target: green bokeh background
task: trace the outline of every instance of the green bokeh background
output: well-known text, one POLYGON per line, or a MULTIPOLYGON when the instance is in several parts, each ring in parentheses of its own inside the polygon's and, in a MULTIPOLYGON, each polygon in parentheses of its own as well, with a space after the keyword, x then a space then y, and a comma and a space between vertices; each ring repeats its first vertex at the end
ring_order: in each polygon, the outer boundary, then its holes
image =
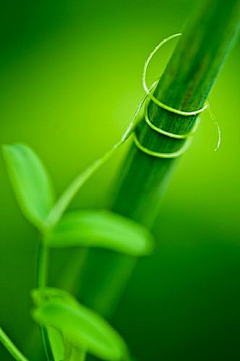
MULTIPOLYGON (((44 161, 52 175, 58 195, 78 172, 107 150, 123 133, 143 94, 141 77, 144 61, 151 50, 161 39, 181 30, 192 8, 197 6, 197 1, 186 0, 112 1, 43 0, 39 1, 1 1, 0 24, 0 144, 21 141, 33 147, 44 161)), ((126 339, 138 361, 211 361, 215 360, 238 361, 240 357, 240 226, 239 218, 240 185, 240 104, 239 100, 240 80, 240 48, 237 44, 211 93, 211 103, 222 130, 222 145, 218 152, 213 152, 217 139, 216 129, 207 115, 203 115, 202 122, 191 148, 181 160, 163 201, 154 229, 157 245, 155 255, 139 261, 112 322, 126 339)), ((38 244, 36 232, 21 215, 8 180, 2 156, 0 162, 1 231, 0 238, 0 287, 1 291, 0 324, 26 354, 33 324, 29 314, 31 303, 28 291, 34 287, 38 244)), ((114 177, 126 150, 127 145, 83 188, 71 207, 102 207, 107 205, 114 177)), ((172 48, 168 44, 153 62, 149 75, 152 80, 163 70, 172 48)), ((61 268, 64 258, 62 254, 54 258, 53 272, 61 268)), ((0 345, 0 361, 7 361, 12 359, 0 345)), ((27 354, 32 361, 34 354, 27 354)))

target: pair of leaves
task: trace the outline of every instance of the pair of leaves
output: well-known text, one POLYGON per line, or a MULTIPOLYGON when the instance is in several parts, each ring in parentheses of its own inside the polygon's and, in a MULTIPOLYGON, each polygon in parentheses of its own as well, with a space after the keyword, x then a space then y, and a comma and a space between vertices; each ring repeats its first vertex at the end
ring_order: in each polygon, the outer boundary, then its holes
POLYGON ((33 317, 37 323, 49 329, 51 334, 52 330, 58 331, 59 335, 52 333, 55 343, 55 348, 59 350, 54 352, 61 358, 63 351, 61 347, 61 342, 58 336, 62 335, 64 342, 66 341, 77 348, 85 350, 101 359, 105 360, 114 361, 123 360, 127 354, 127 348, 125 343, 121 337, 107 322, 94 312, 86 307, 78 303, 71 295, 64 291, 56 289, 45 289, 44 291, 34 290, 32 294, 36 306, 33 312, 33 317))
MULTIPOLYGON (((62 217, 58 223, 46 233, 45 241, 49 246, 56 247, 81 246, 92 247, 105 247, 119 252, 137 256, 147 254, 151 251, 153 243, 152 238, 148 231, 143 227, 135 222, 110 212, 96 211, 81 211, 77 212, 72 212, 62 217)), ((8 145, 3 147, 4 154, 13 186, 21 208, 26 218, 37 227, 46 231, 49 215, 54 206, 54 197, 50 179, 42 163, 35 153, 28 147, 22 144, 8 145)), ((64 205, 68 203, 70 195, 66 198, 67 190, 62 198, 64 198, 64 205)))

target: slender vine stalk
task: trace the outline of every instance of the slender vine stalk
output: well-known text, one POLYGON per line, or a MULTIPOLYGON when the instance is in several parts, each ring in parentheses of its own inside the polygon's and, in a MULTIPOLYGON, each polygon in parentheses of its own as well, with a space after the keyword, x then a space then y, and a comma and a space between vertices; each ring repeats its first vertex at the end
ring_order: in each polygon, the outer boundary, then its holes
MULTIPOLYGON (((48 268, 49 251, 48 247, 43 243, 45 242, 41 242, 40 245, 38 259, 38 271, 37 269, 38 288, 44 291, 44 288, 47 286, 48 268)), ((47 359, 49 361, 53 360, 53 356, 46 328, 44 326, 40 326, 41 338, 42 338, 43 346, 47 359)))
MULTIPOLYGON (((217 76, 239 33, 240 7, 240 0, 207 0, 202 9, 192 16, 154 92, 154 97, 170 107, 184 111, 191 112, 203 107, 217 76)), ((154 157, 141 151, 137 145, 133 143, 124 163, 117 181, 112 207, 114 211, 151 227, 158 212, 160 202, 177 163, 177 159, 163 159, 154 157)), ((90 291, 88 286, 84 287, 79 291, 81 298, 86 303, 99 312, 106 315, 111 314, 130 274, 135 262, 133 258, 107 252, 99 254, 94 251, 90 251, 87 262, 93 265, 98 271, 97 277, 92 281, 90 291)), ((192 131, 198 115, 188 116, 180 115, 162 108, 154 102, 150 101, 148 111, 150 121, 155 126, 173 134, 186 134, 192 131)), ((137 131, 137 136, 142 145, 153 152, 168 153, 176 152, 184 145, 185 139, 173 139, 165 135, 156 133, 143 119, 137 131)), ((86 270, 84 277, 86 286, 89 275, 86 270)))
POLYGON ((48 247, 43 243, 45 242, 41 242, 40 245, 39 253, 38 266, 38 287, 39 289, 43 289, 46 287, 47 281, 48 265, 49 251, 48 247))
POLYGON ((2 329, 1 327, 0 329, 0 340, 2 343, 13 357, 15 360, 20 361, 28 361, 27 359, 18 349, 13 343, 2 329))

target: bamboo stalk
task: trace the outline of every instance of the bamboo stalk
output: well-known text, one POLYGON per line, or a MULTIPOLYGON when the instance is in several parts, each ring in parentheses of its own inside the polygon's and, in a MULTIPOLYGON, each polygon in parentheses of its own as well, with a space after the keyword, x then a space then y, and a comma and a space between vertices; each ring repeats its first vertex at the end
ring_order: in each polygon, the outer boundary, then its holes
MULTIPOLYGON (((162 102, 176 109, 191 111, 201 108, 204 104, 224 62, 236 39, 239 31, 240 9, 240 0, 207 0, 201 11, 192 16, 155 90, 154 96, 162 102)), ((145 154, 133 143, 121 170, 115 191, 112 210, 123 215, 131 218, 151 227, 159 210, 159 204, 177 163, 177 159, 161 159, 145 154)), ((91 251, 87 261, 90 271, 85 272, 80 293, 82 300, 100 313, 107 315, 111 313, 134 266, 135 259, 107 252, 91 251), (96 270, 93 280, 91 276, 91 287, 89 287, 89 275, 92 266, 96 270)), ((178 115, 163 109, 151 101, 149 105, 149 118, 154 125, 169 132, 177 134, 186 134, 192 129, 198 116, 186 116, 178 115)), ((146 148, 159 152, 173 152, 181 148, 185 140, 179 139, 174 139, 158 134, 152 130, 143 119, 138 130, 138 138, 146 148)))

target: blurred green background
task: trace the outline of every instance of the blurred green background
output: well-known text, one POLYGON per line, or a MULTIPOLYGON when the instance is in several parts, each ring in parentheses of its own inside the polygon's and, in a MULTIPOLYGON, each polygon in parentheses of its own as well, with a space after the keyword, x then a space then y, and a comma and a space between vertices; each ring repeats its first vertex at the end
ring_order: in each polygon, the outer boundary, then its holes
MULTIPOLYGON (((141 78, 144 61, 155 45, 165 37, 181 30, 192 8, 198 5, 196 1, 187 0, 111 1, 43 0, 39 1, 1 1, 0 22, 0 144, 19 141, 27 143, 37 151, 50 171, 59 194, 75 175, 111 146, 123 133, 143 94, 141 78)), ((114 318, 113 323, 126 339, 136 359, 140 361, 240 360, 240 224, 239 219, 240 185, 240 104, 239 100, 240 80, 240 48, 237 44, 211 93, 211 103, 222 130, 222 145, 218 152, 213 151, 217 141, 216 129, 207 115, 203 115, 201 125, 190 150, 180 161, 173 179, 164 198, 154 230, 158 248, 153 256, 139 261, 114 318)), ((29 290, 34 287, 38 244, 37 233, 27 222, 20 213, 8 180, 2 156, 0 162, 1 231, 0 240, 0 287, 1 291, 0 324, 29 357, 34 360, 28 346, 33 325, 29 312, 31 305, 29 290)), ((102 207, 107 205, 113 181, 126 147, 88 183, 73 202, 72 207, 102 207)), ((163 70, 173 46, 168 44, 153 62, 150 72, 153 81, 163 70)), ((64 255, 53 256, 55 274, 62 268, 64 255)), ((0 360, 7 361, 12 359, 1 345, 0 360)))

